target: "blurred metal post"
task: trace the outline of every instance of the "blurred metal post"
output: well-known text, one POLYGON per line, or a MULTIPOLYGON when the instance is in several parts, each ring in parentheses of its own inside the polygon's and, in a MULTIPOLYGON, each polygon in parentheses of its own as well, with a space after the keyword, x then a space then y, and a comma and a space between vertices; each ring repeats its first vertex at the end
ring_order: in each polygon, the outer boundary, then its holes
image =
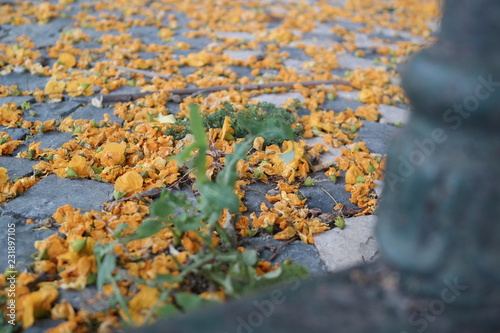
POLYGON ((500 303, 500 198, 500 0, 446 0, 438 41, 412 58, 403 75, 403 86, 413 108, 412 118, 400 137, 392 143, 388 155, 385 186, 380 211, 377 233, 384 259, 401 273, 401 281, 405 291, 415 295, 442 298, 442 290, 448 283, 457 287, 461 293, 452 304, 474 306, 500 303))

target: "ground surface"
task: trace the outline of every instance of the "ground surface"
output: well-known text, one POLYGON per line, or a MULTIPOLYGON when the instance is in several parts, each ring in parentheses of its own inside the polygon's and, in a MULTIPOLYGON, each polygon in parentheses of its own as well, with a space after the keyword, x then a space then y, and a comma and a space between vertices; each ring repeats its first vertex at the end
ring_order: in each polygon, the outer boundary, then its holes
MULTIPOLYGON (((0 217, 1 256, 2 306, 6 309, 12 271, 16 271, 16 326, 34 332, 52 328, 50 332, 106 330, 127 323, 140 326, 149 315, 152 304, 173 302, 168 296, 163 302, 152 282, 160 274, 176 275, 203 249, 201 240, 186 231, 177 243, 171 229, 112 248, 113 256, 122 274, 117 284, 129 312, 112 300, 113 285, 105 282, 101 294, 94 287, 100 271, 93 245, 113 242, 121 223, 135 231, 150 214, 151 198, 158 197, 158 187, 187 194, 192 200, 201 193, 193 189, 193 171, 170 159, 192 143, 192 135, 184 136, 178 123, 189 116, 189 104, 198 103, 202 114, 215 114, 228 103, 240 111, 259 102, 270 102, 296 117, 293 126, 299 134, 295 141, 266 146, 260 139, 255 139, 245 159, 237 165, 238 178, 235 189, 240 199, 241 218, 234 224, 239 252, 255 248, 262 262, 253 266, 258 277, 271 272, 287 259, 307 267, 313 276, 377 259, 377 248, 371 230, 375 221, 374 213, 381 190, 384 155, 387 144, 410 117, 407 102, 399 85, 398 69, 406 58, 432 40, 438 14, 436 1, 417 0, 383 1, 124 1, 110 2, 61 0, 57 2, 3 2, 0 6, 0 200, 3 204, 0 217), (225 85, 280 83, 340 79, 345 83, 246 90, 232 89, 208 93, 203 88, 225 85), (294 158, 287 164, 279 156, 294 147, 294 158), (187 94, 170 89, 201 88, 187 94), (15 263, 6 260, 12 254, 15 246, 15 263), (145 97, 141 92, 158 92, 145 97)), ((224 118, 219 127, 208 128, 207 176, 214 179, 235 147, 236 125, 224 118)), ((226 286, 209 281, 207 285, 193 287, 188 281, 176 286, 184 292, 219 301, 232 297, 226 286)), ((176 297, 175 306, 187 310, 176 297)), ((229 218, 224 212, 220 224, 229 218)))

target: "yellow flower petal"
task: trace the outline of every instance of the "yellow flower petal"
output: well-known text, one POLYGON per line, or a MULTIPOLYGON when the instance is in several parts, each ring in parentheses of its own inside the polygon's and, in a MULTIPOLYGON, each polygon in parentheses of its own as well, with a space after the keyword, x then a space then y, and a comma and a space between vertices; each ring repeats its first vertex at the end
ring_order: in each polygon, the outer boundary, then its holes
POLYGON ((121 192, 127 192, 127 194, 141 189, 143 185, 143 178, 138 172, 134 171, 129 171, 116 179, 115 186, 115 190, 121 192))

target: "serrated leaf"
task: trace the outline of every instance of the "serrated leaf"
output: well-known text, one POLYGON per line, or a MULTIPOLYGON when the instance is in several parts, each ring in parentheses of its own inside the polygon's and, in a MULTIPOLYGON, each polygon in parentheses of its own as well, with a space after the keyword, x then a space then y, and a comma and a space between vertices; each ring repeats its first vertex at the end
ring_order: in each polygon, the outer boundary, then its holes
POLYGON ((304 181, 302 185, 305 186, 314 186, 315 184, 314 180, 309 176, 308 176, 305 181, 304 181))
POLYGON ((335 226, 341 229, 344 229, 345 225, 345 221, 343 217, 340 216, 335 219, 334 224, 335 226))

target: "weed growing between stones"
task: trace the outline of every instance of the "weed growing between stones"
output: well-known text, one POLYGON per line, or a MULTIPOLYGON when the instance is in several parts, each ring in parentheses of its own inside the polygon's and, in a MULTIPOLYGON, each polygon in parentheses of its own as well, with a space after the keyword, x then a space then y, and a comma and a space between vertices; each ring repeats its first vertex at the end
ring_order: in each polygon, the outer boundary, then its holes
MULTIPOLYGON (((196 179, 195 188, 200 192, 195 202, 189 201, 185 195, 164 191, 150 208, 151 216, 132 233, 127 233, 127 225, 123 224, 115 230, 116 240, 110 243, 95 245, 94 251, 98 264, 97 285, 100 290, 108 283, 113 287, 113 294, 109 301, 118 307, 121 316, 128 325, 149 324, 158 317, 170 316, 196 308, 210 302, 238 297, 250 291, 294 278, 302 278, 308 275, 306 268, 289 262, 273 267, 269 262, 259 261, 256 251, 237 247, 234 223, 238 219, 240 202, 234 189, 238 177, 236 169, 237 162, 245 157, 255 138, 262 137, 268 140, 283 140, 292 138, 294 134, 290 127, 291 118, 271 117, 264 122, 257 118, 260 114, 254 109, 247 111, 255 116, 251 119, 244 114, 238 114, 228 105, 219 116, 224 118, 202 117, 196 104, 191 104, 189 130, 193 135, 194 141, 175 157, 179 164, 188 164, 196 179), (166 229, 172 235, 173 241, 169 249, 168 273, 156 275, 151 281, 135 279, 140 291, 130 300, 121 292, 117 282, 125 278, 119 259, 113 249, 117 246, 149 237, 166 229), (239 133, 234 135, 245 137, 234 147, 234 153, 227 156, 224 169, 212 180, 206 174, 208 143, 204 127, 232 115, 239 126, 239 133), (177 251, 181 246, 191 254, 188 258, 186 251, 177 251)), ((282 112, 278 109, 272 109, 274 113, 282 112)))

